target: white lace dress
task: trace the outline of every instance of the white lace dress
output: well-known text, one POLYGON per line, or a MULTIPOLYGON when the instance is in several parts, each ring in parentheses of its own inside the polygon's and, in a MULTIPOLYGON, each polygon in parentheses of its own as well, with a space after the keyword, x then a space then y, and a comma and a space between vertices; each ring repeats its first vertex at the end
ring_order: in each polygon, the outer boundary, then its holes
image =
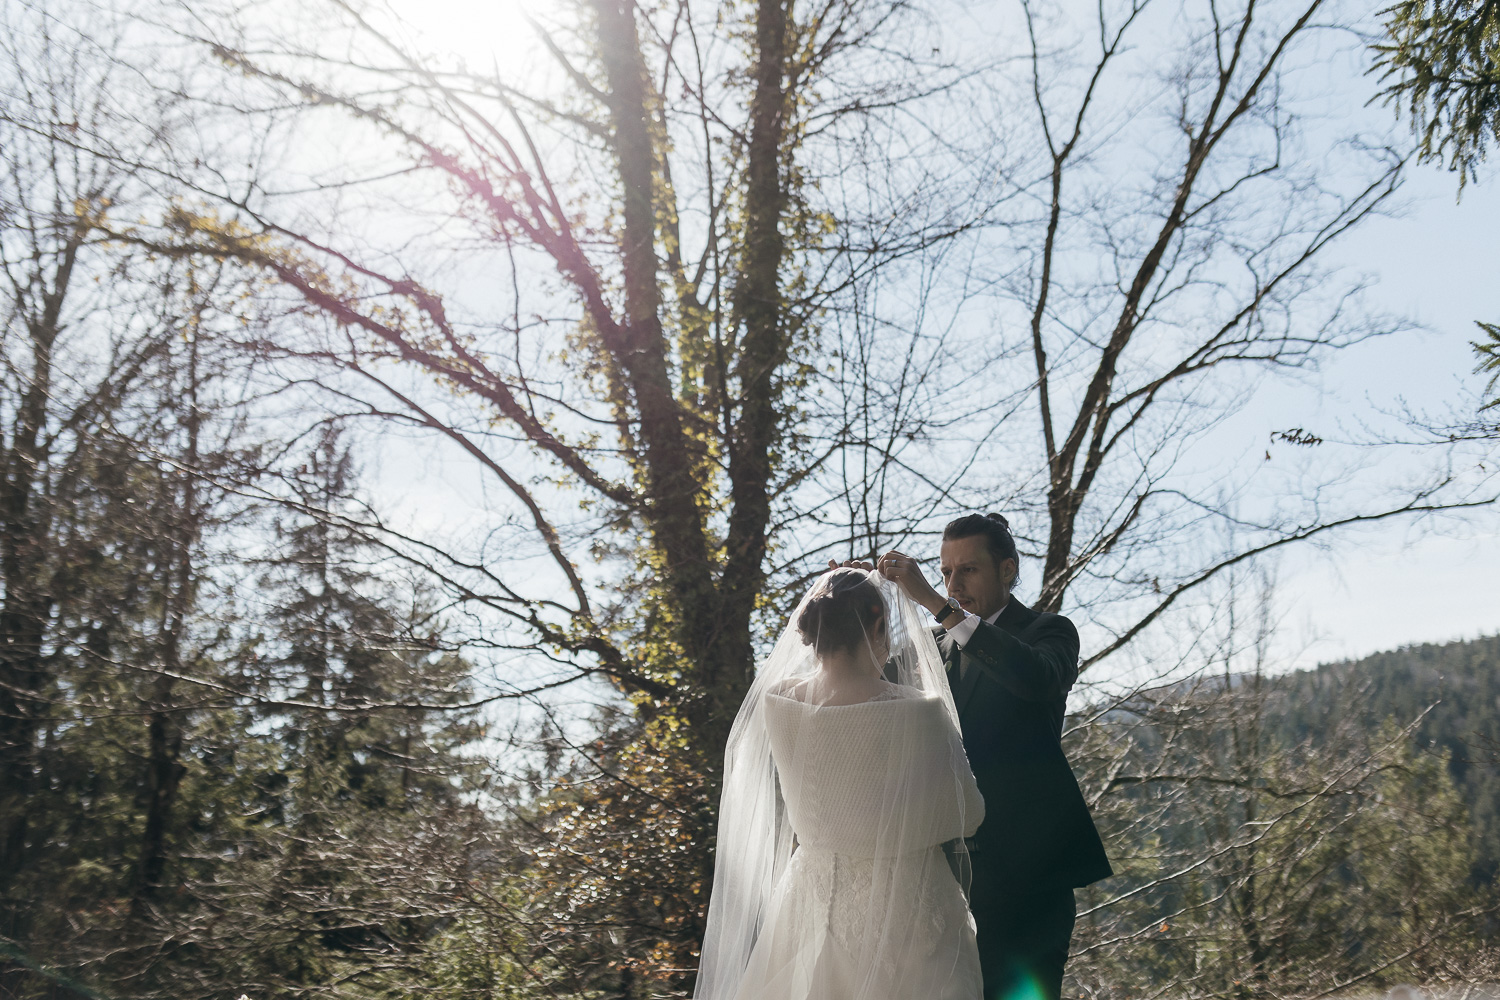
POLYGON ((857 705, 814 707, 782 694, 767 694, 766 720, 783 801, 798 846, 780 877, 736 997, 743 1000, 979 1000, 981 980, 972 919, 940 845, 956 837, 973 835, 985 810, 954 727, 945 718, 940 700, 893 685, 883 696, 857 705))

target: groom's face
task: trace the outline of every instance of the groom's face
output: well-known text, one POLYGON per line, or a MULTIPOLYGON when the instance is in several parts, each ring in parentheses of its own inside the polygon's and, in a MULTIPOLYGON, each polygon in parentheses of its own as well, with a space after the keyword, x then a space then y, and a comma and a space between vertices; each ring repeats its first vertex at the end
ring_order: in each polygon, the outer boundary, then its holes
POLYGON ((1009 559, 997 564, 983 535, 968 537, 944 540, 941 546, 940 567, 948 595, 958 601, 964 610, 984 618, 1003 607, 1009 597, 1007 582, 1016 570, 1009 559))

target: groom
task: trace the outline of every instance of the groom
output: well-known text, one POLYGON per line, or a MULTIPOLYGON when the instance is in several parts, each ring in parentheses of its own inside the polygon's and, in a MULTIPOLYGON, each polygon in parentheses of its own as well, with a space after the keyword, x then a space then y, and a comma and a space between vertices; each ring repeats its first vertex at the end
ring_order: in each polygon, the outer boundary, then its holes
POLYGON ((1011 595, 1019 565, 1015 543, 1003 516, 970 514, 948 523, 942 538, 940 568, 948 595, 946 602, 929 584, 916 560, 894 550, 880 558, 877 568, 934 617, 947 675, 959 715, 964 747, 986 805, 986 817, 970 844, 972 868, 971 897, 986 1000, 1058 1000, 1076 915, 1073 890, 1113 874, 1097 832, 1061 746, 1066 697, 1078 674, 1079 639, 1073 623, 1066 617, 1032 610, 1011 595))

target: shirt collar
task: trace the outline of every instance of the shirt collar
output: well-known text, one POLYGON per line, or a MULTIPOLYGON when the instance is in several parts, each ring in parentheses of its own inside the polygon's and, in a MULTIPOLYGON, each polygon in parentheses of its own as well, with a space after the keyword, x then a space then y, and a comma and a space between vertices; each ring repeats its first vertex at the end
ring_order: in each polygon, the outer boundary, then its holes
POLYGON ((1004 612, 1008 606, 1009 602, 1009 597, 1006 603, 1002 605, 1000 609, 985 618, 984 621, 989 624, 993 625, 1004 612))

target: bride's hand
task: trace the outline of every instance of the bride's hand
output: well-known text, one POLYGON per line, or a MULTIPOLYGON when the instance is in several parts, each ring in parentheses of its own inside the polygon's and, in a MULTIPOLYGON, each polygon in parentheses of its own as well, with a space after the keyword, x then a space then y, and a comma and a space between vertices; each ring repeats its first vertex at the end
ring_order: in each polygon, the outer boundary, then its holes
POLYGON ((914 559, 898 551, 892 551, 880 557, 877 567, 884 576, 896 583, 909 598, 930 611, 942 605, 945 601, 928 582, 918 562, 914 559))

